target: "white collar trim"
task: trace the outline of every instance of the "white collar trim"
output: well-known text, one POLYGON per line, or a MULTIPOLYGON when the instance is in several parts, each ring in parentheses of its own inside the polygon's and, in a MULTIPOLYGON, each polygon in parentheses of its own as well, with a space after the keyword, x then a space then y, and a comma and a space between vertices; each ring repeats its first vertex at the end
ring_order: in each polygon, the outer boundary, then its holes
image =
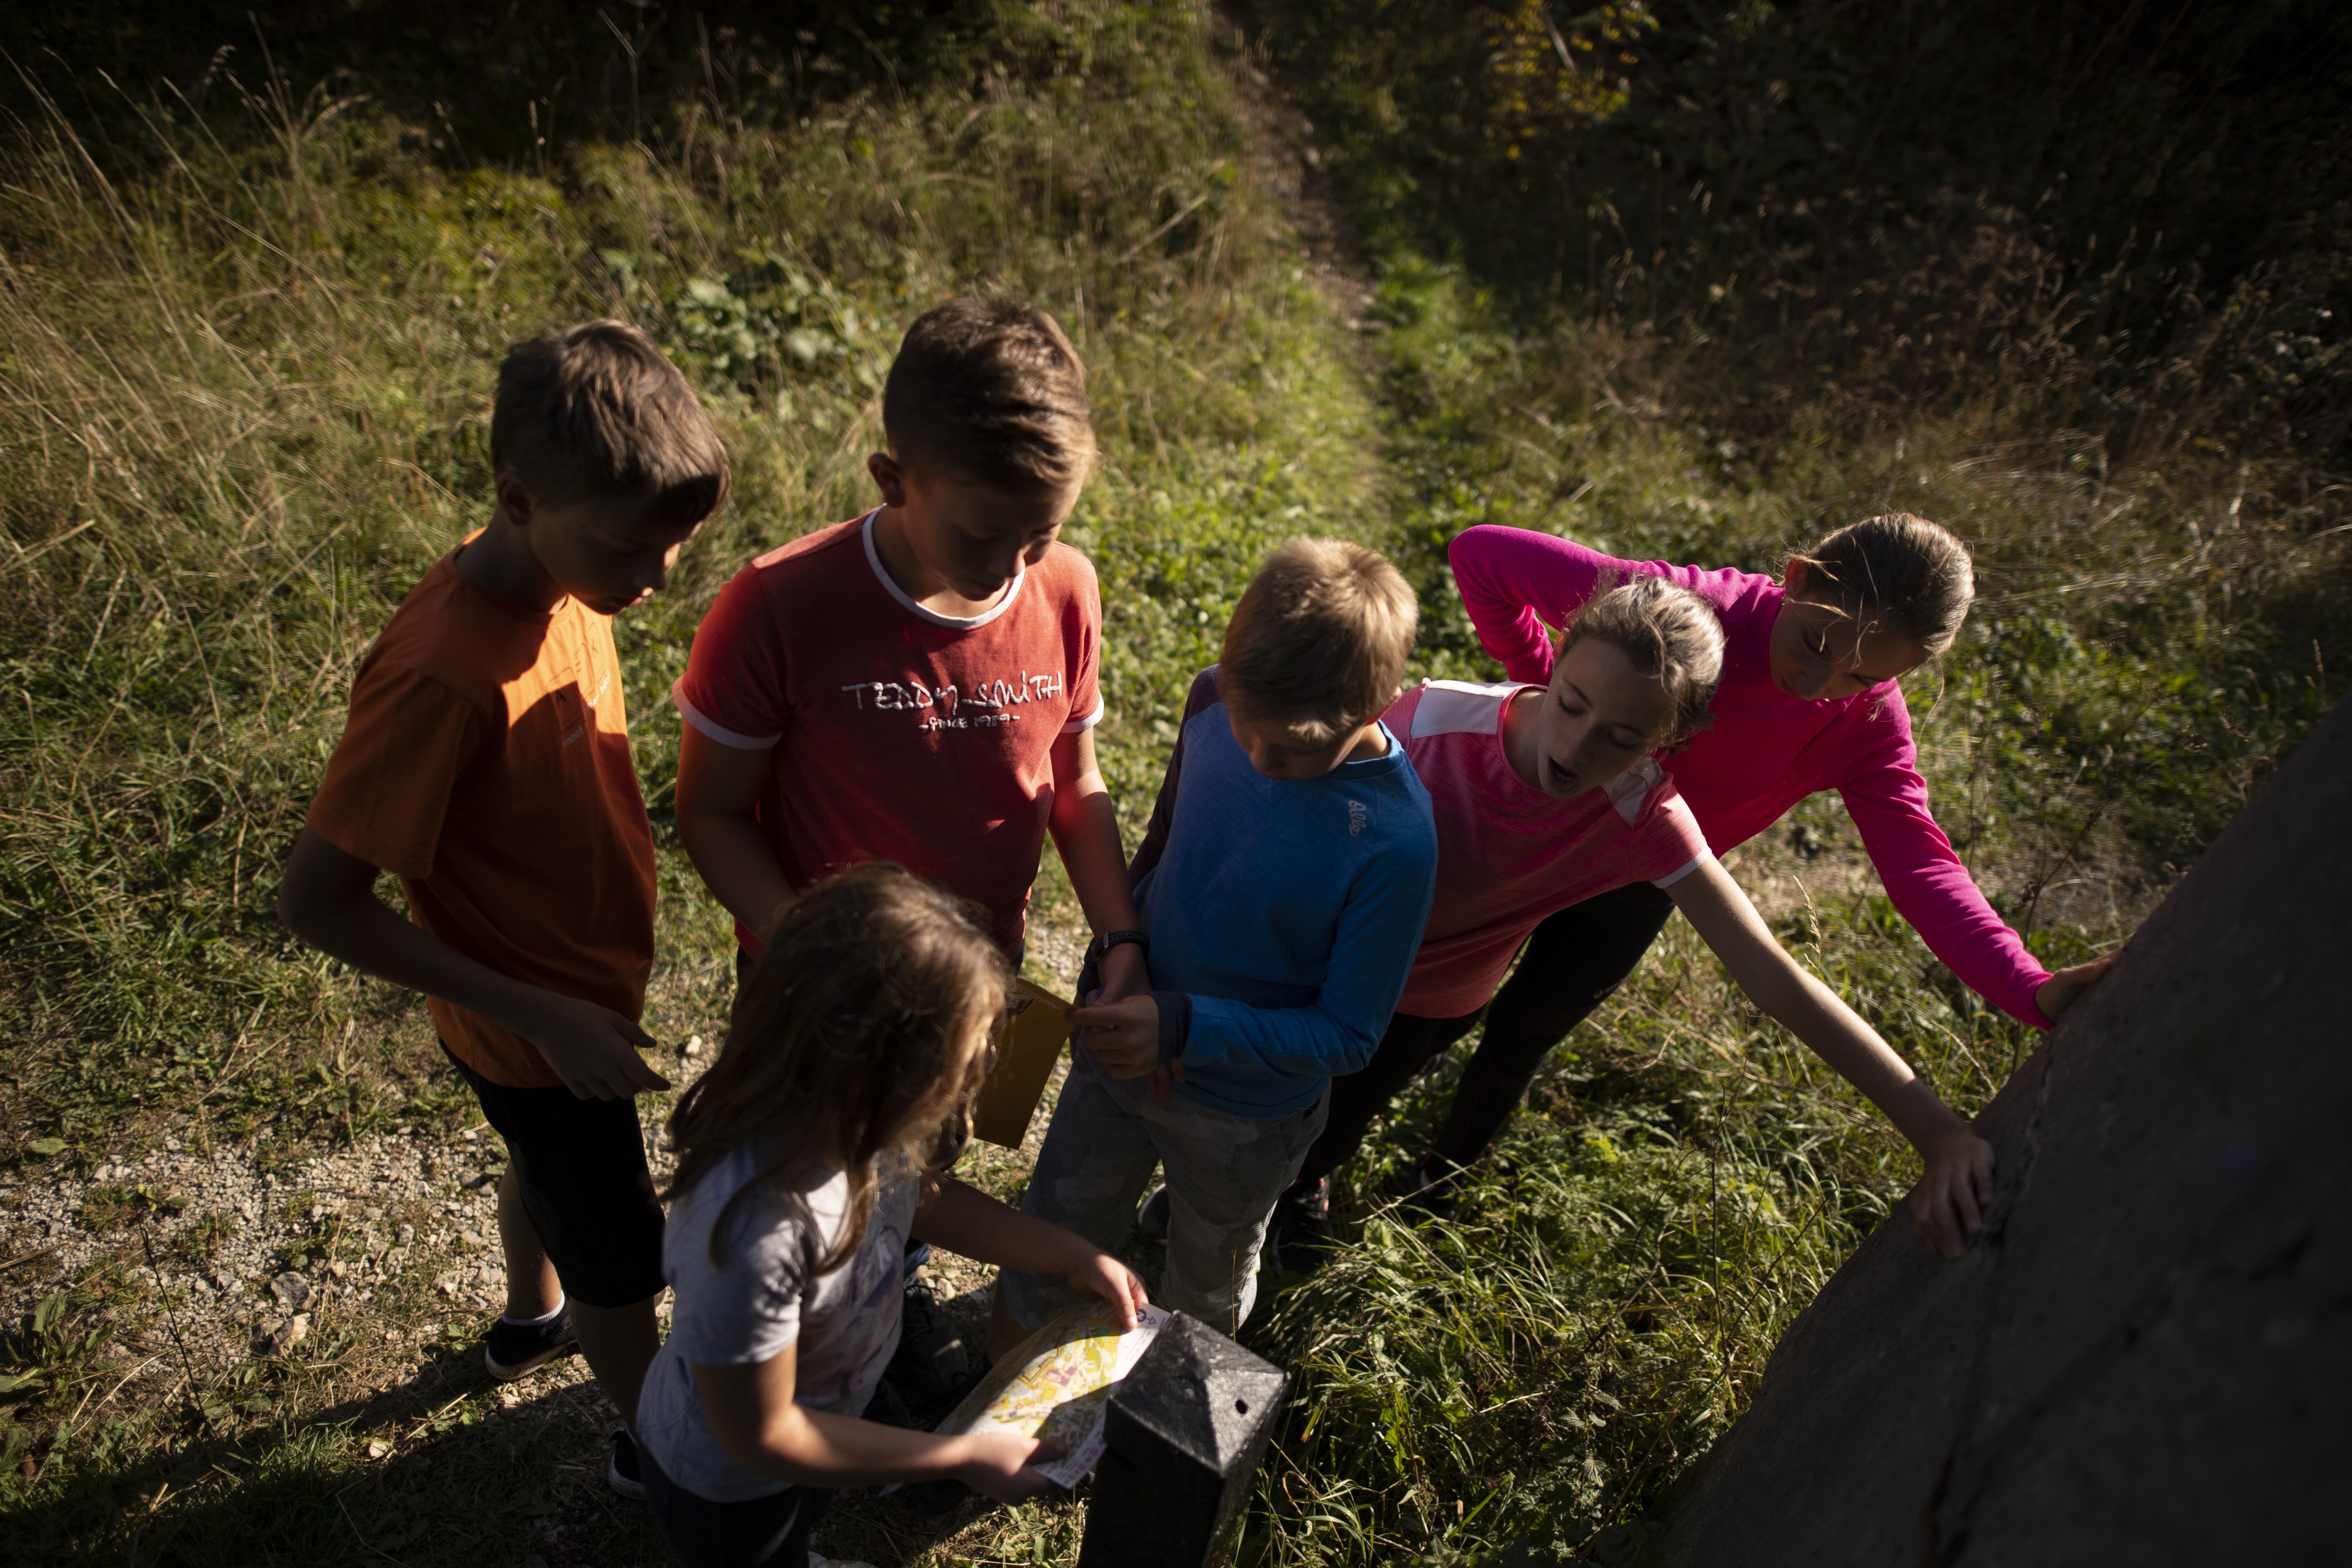
POLYGON ((882 508, 877 507, 864 518, 860 530, 866 558, 877 581, 901 607, 928 623, 953 630, 971 630, 987 625, 1006 613, 1016 601, 1026 575, 1025 565, 1005 589, 997 604, 978 616, 956 617, 940 615, 918 603, 894 580, 880 559, 875 537, 875 527, 882 508))
POLYGON ((1601 786, 1623 820, 1630 825, 1636 822, 1654 791, 1665 782, 1665 773, 1654 755, 1647 755, 1623 773, 1601 786))

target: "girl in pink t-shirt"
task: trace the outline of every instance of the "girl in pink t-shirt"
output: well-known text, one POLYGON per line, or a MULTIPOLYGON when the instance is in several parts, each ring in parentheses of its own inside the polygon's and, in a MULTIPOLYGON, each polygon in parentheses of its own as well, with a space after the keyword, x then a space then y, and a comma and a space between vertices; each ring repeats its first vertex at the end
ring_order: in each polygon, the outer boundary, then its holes
MULTIPOLYGON (((1646 886, 1678 907, 1752 999, 1879 1105, 1920 1152, 1927 1169, 1914 1201, 1914 1230, 1947 1257, 1958 1257, 1992 1195, 1993 1153, 1872 1028, 1783 952, 1710 849, 1693 813, 1651 753, 1679 745, 1703 725, 1724 667, 1725 634, 1713 608, 1696 594, 1646 575, 1587 604, 1567 634, 1547 687, 1431 682, 1399 700, 1383 720, 1401 739, 1432 799, 1441 857, 1433 908, 1402 999, 1375 1058, 1363 1072, 1335 1080, 1328 1124, 1281 1208, 1286 1266, 1312 1268, 1329 1172, 1348 1157, 1387 1100, 1476 1024, 1518 948, 1555 913, 1620 887, 1646 886)), ((1541 991, 1550 973, 1538 935, 1519 970, 1541 991)), ((1442 1176, 1455 1162, 1440 1154, 1423 1180, 1442 1176)), ((1552 1011, 1572 1009, 1576 998, 1547 998, 1552 1011)))
MULTIPOLYGON (((2112 963, 2108 958, 2052 974, 1988 904, 1932 816, 1898 679, 1950 647, 1973 600, 1973 576, 1965 546, 1937 524, 1900 512, 1848 525, 1789 561, 1784 577, 1617 560, 1556 536, 1495 525, 1469 529, 1452 542, 1449 564, 1481 643, 1516 682, 1548 681, 1554 656, 1547 627, 1569 626, 1596 592, 1633 577, 1656 577, 1690 590, 1713 605, 1726 632, 1724 668, 1706 728, 1664 763, 1717 855, 1767 830, 1801 800, 1822 790, 1838 790, 1895 907, 1961 981, 2008 1014, 2045 1028, 2112 963)), ((1622 967, 1587 966, 1594 1002, 1623 980, 1669 912, 1665 901, 1632 889, 1589 911, 1588 930, 1624 931, 1622 967)))

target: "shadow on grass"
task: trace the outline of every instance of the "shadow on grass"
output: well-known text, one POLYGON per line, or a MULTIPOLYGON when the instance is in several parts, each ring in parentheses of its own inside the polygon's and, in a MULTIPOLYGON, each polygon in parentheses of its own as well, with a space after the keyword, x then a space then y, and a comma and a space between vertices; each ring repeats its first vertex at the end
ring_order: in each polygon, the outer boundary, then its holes
MULTIPOLYGON (((520 1402, 502 1408, 473 1345, 440 1351, 401 1384, 341 1401, 297 1419, 232 1433, 211 1432, 182 1410, 158 1411, 74 1441, 29 1483, 14 1476, 0 1484, 0 1563, 132 1565, 141 1568, 284 1568, 312 1564, 376 1563, 412 1568, 659 1568, 672 1561, 645 1505, 614 1494, 605 1482, 607 1436, 616 1421, 596 1385, 543 1371, 514 1385, 520 1402)), ((843 1493, 819 1533, 832 1552, 888 1567, 911 1561, 976 1522, 995 1506, 969 1495, 946 1507, 921 1507, 910 1494, 843 1493)))
POLYGON ((13 1477, 0 1511, 0 1562, 164 1565, 424 1564, 660 1565, 669 1558, 642 1504, 616 1497, 604 1483, 604 1442, 613 1416, 593 1383, 561 1383, 544 1371, 517 1386, 521 1402, 506 1409, 482 1398, 493 1389, 472 1346, 441 1352, 403 1383, 279 1425, 215 1435, 177 1412, 155 1412, 143 1436, 130 1429, 76 1443, 30 1485, 13 1477))

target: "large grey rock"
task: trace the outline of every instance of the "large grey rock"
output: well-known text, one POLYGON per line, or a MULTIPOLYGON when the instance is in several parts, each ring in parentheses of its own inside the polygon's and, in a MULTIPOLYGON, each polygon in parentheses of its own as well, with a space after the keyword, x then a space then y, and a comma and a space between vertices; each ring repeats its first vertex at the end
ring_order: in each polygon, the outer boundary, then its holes
POLYGON ((1940 1262, 1892 1219, 1870 1237, 1780 1342, 1754 1405, 1678 1491, 1664 1550, 1670 1564, 2269 1564, 2352 1562, 2352 705, 2339 705, 2166 899, 2115 969, 2004 1088, 1979 1125, 1999 1152, 2000 1192, 1985 1237, 1958 1263, 1940 1262))

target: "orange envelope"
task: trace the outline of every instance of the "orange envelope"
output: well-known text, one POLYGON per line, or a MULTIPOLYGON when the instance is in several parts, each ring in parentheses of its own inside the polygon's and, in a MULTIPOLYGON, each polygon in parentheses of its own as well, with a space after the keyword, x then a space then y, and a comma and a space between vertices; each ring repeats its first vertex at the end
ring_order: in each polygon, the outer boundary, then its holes
POLYGON ((1010 1001, 1011 1014, 994 1042, 998 1053, 995 1066, 983 1081, 973 1107, 973 1136, 1011 1149, 1021 1146, 1047 1080, 1068 1037, 1069 1003, 1025 980, 1016 981, 1010 1001))

